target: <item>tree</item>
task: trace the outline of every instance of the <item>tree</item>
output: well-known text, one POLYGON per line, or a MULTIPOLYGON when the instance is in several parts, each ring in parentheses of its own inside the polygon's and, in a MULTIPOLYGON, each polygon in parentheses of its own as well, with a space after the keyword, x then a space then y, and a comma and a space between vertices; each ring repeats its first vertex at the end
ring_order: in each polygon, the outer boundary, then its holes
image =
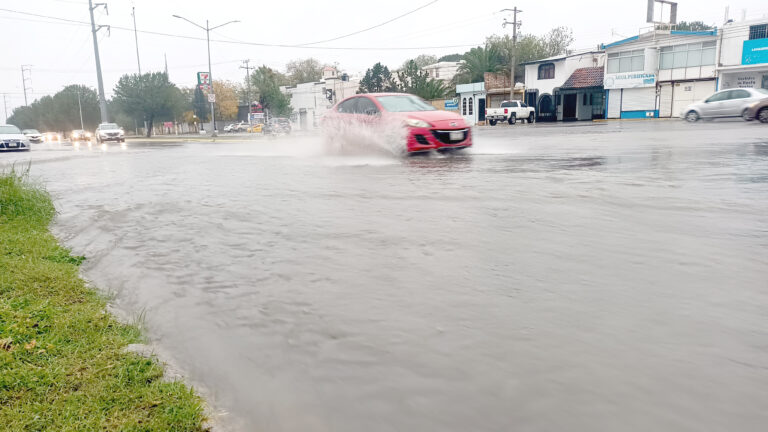
POLYGON ((291 114, 290 102, 287 96, 280 90, 280 86, 287 85, 288 80, 286 76, 264 65, 256 69, 251 75, 252 83, 259 93, 259 101, 265 109, 269 110, 272 115, 281 116, 287 116, 291 114))
POLYGON ((205 95, 202 90, 198 86, 194 90, 192 101, 192 109, 195 116, 199 119, 198 121, 202 123, 210 120, 210 106, 205 95))
POLYGON ((45 96, 33 102, 28 106, 18 107, 8 119, 8 123, 17 125, 22 128, 33 128, 42 130, 61 131, 68 131, 81 128, 80 113, 82 107, 83 123, 84 128, 94 130, 100 121, 100 113, 98 103, 98 96, 94 90, 82 85, 69 85, 52 96, 45 96), (78 104, 78 94, 80 100, 78 104))
POLYGON ((688 22, 684 21, 680 21, 675 27, 676 30, 683 31, 708 31, 713 29, 713 27, 704 23, 701 21, 694 21, 688 22))
POLYGON ((458 62, 462 60, 464 55, 457 53, 456 54, 452 54, 443 56, 439 58, 438 58, 437 62, 458 62))
POLYGON ((142 118, 147 121, 147 137, 151 136, 155 120, 174 120, 186 110, 187 104, 181 92, 174 84, 170 82, 166 73, 162 72, 153 72, 153 73, 122 75, 114 89, 113 101, 116 107, 125 114, 134 118, 142 118))
POLYGON ((457 82, 477 82, 484 81, 484 72, 498 72, 504 68, 504 58, 502 53, 496 45, 492 44, 487 44, 483 47, 478 47, 470 49, 464 56, 464 62, 459 66, 456 77, 457 82))
POLYGON ((286 66, 287 75, 292 85, 303 83, 319 81, 322 77, 323 66, 319 61, 313 58, 308 58, 290 61, 286 66))
POLYGON ((428 100, 442 98, 448 93, 448 87, 444 82, 429 77, 429 74, 425 71, 421 71, 415 60, 409 60, 397 74, 401 90, 408 93, 414 94, 428 100))
POLYGON ((234 83, 227 81, 218 81, 214 80, 213 85, 213 89, 216 96, 216 101, 215 108, 216 118, 220 120, 236 120, 238 113, 238 102, 237 87, 234 83))
MULTIPOLYGON (((567 51, 567 47, 573 42, 572 31, 565 27, 555 27, 543 36, 525 34, 520 36, 517 41, 516 50, 511 38, 508 34, 503 36, 493 35, 486 39, 486 46, 494 46, 499 54, 500 68, 508 77, 511 67, 512 57, 515 53, 515 62, 518 64, 563 54, 567 51)), ((524 81, 524 69, 516 67, 516 82, 524 81)))
POLYGON ((364 93, 387 92, 396 92, 401 91, 388 68, 380 63, 376 63, 373 67, 367 70, 365 75, 360 83, 359 92, 364 93))

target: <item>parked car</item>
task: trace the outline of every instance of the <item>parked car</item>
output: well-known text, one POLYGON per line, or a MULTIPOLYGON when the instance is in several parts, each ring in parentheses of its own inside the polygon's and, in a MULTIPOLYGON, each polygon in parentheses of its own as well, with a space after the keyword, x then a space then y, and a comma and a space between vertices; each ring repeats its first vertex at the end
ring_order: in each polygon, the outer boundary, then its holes
POLYGON ((280 135, 291 134, 292 129, 289 118, 271 118, 267 123, 264 128, 264 133, 272 135, 280 135))
POLYGON ((486 109, 486 119, 491 126, 495 126, 499 121, 506 121, 511 125, 515 124, 517 119, 526 120, 530 123, 533 123, 535 116, 535 109, 520 101, 515 100, 513 101, 503 101, 499 108, 490 108, 486 109))
POLYGON ((247 132, 251 126, 248 122, 242 121, 234 125, 233 132, 247 132))
POLYGON ((223 128, 223 130, 226 134, 227 133, 233 132, 236 125, 237 124, 232 123, 227 125, 223 128))
POLYGON ((763 123, 768 123, 768 97, 765 98, 754 103, 748 107, 747 114, 745 119, 750 120, 756 119, 763 123))
POLYGON ((96 139, 99 144, 106 141, 125 142, 124 131, 117 124, 113 123, 103 123, 98 126, 95 132, 96 139))
POLYGON ((60 143, 62 139, 60 134, 55 132, 46 132, 44 133, 43 134, 43 141, 47 143, 58 142, 60 143))
POLYGON ((330 134, 340 134, 353 133, 361 127, 380 127, 387 128, 390 123, 394 127, 401 125, 406 128, 407 133, 402 144, 405 151, 409 153, 423 152, 433 150, 463 149, 472 146, 471 129, 458 113, 438 110, 422 99, 414 95, 398 93, 372 93, 353 96, 338 103, 324 116, 322 126, 330 134))
POLYGON ((764 89, 746 88, 741 88, 737 89, 730 89, 718 91, 703 101, 692 104, 688 106, 680 113, 680 117, 690 122, 695 122, 701 119, 706 119, 730 117, 742 117, 749 120, 748 110, 751 105, 760 100, 768 97, 768 90, 764 89))
POLYGON ((0 151, 30 151, 30 143, 29 138, 25 136, 19 128, 13 125, 0 125, 0 151))
POLYGON ((22 130, 22 135, 23 134, 28 138, 30 142, 35 143, 41 143, 43 140, 43 136, 40 132, 35 129, 24 129, 26 130, 22 130))
POLYGON ((92 137, 91 133, 84 130, 73 130, 70 135, 70 139, 72 142, 79 141, 90 141, 92 137))

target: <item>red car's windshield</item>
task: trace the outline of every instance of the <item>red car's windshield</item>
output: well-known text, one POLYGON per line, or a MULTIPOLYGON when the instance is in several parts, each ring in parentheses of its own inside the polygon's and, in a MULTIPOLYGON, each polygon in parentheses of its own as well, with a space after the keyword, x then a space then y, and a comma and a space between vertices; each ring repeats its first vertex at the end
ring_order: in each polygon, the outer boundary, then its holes
POLYGON ((433 111, 437 109, 423 100, 417 97, 409 95, 391 95, 389 96, 377 96, 376 99, 386 111, 393 112, 406 112, 429 111, 433 111))

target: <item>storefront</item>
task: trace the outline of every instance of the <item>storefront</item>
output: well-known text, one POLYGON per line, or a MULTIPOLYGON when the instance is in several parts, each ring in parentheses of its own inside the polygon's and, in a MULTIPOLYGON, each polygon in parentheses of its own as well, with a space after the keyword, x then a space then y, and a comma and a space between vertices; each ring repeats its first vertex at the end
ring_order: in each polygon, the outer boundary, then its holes
POLYGON ((768 89, 768 19, 729 23, 724 26, 721 59, 722 66, 718 68, 719 80, 719 89, 740 88, 761 88, 768 89))
POLYGON ((638 72, 640 73, 611 74, 605 75, 604 86, 606 93, 606 113, 608 118, 634 119, 641 118, 653 118, 659 116, 656 101, 656 74, 652 73, 638 72))
POLYGON ((478 83, 462 84, 457 85, 456 92, 459 96, 458 106, 459 112, 469 125, 475 125, 479 122, 485 121, 486 93, 484 82, 476 82, 478 83))

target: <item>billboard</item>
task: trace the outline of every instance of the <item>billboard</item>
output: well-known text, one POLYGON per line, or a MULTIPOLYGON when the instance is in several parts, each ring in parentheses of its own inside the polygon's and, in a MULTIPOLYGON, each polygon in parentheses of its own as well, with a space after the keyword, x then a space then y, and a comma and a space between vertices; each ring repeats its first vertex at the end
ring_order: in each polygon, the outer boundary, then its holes
POLYGON ((762 39, 746 40, 743 42, 742 61, 743 65, 761 64, 768 63, 768 39, 764 38, 762 39))

